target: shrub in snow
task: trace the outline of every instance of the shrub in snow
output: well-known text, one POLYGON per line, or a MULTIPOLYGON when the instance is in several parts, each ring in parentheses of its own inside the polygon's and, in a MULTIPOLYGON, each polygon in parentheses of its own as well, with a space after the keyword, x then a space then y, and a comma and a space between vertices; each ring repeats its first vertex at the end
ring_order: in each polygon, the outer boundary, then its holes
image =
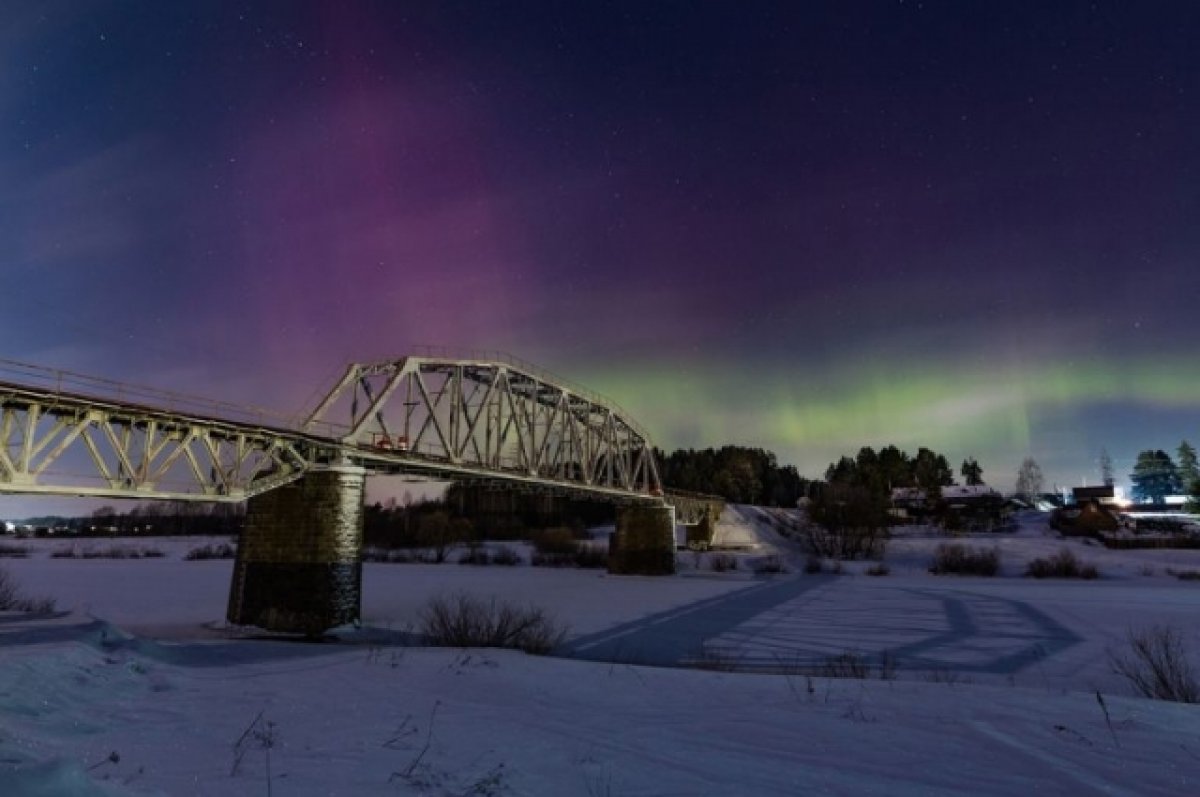
POLYGON ((500 546, 492 553, 492 563, 499 565, 512 566, 520 564, 522 560, 515 550, 508 546, 500 546))
POLYGON ((870 676, 870 664, 864 656, 852 651, 847 651, 835 656, 828 657, 822 665, 817 668, 814 674, 822 677, 839 678, 865 679, 870 676))
POLYGON ((1128 637, 1129 650, 1124 653, 1110 652, 1110 663, 1114 672, 1126 678, 1138 693, 1147 698, 1186 703, 1200 703, 1200 686, 1188 660, 1188 654, 1180 632, 1169 626, 1155 626, 1141 631, 1130 631, 1128 637))
POLYGON ((535 543, 536 550, 531 557, 531 565, 542 567, 560 567, 603 568, 608 566, 608 553, 601 548, 569 538, 565 541, 559 538, 544 544, 535 543))
POLYGON ((865 488, 843 484, 830 484, 818 491, 809 507, 809 522, 800 533, 810 552, 823 557, 840 559, 877 558, 882 557, 888 532, 887 502, 865 488))
POLYGON ((740 658, 735 651, 729 648, 712 646, 705 644, 702 649, 702 656, 694 661, 694 666, 699 669, 717 672, 736 672, 740 663, 740 658))
POLYGON ((823 566, 823 561, 819 556, 813 555, 809 555, 806 560, 804 572, 808 574, 817 574, 822 572, 823 566))
POLYGON ((539 554, 554 554, 573 555, 579 542, 570 528, 564 527, 556 527, 537 531, 531 537, 531 541, 539 554))
POLYGON ((1178 571, 1168 568, 1167 573, 1174 576, 1178 579, 1184 581, 1200 581, 1200 571, 1196 570, 1178 571))
POLYGON ((1036 578, 1069 578, 1094 579, 1099 577, 1099 572, 1094 564, 1080 562, 1071 550, 1066 547, 1050 557, 1034 559, 1028 563, 1025 576, 1036 578))
POLYGON ((29 549, 24 546, 4 544, 0 544, 0 557, 11 558, 23 558, 28 557, 29 549))
POLYGON ((533 567, 570 567, 574 566, 574 555, 571 553, 544 553, 536 551, 532 553, 530 562, 533 567))
POLYGON ((777 574, 787 572, 779 555, 772 554, 755 561, 752 565, 753 572, 756 574, 777 574))
POLYGON ((188 561, 224 559, 233 559, 236 555, 236 549, 231 545, 227 543, 207 545, 191 549, 185 554, 184 559, 188 561))
POLYGON ((362 562, 385 563, 408 563, 425 561, 425 554, 420 551, 412 552, 400 549, 385 549, 372 547, 363 549, 362 556, 362 562))
POLYGON ((738 569, 737 559, 730 554, 718 553, 709 556, 708 561, 709 569, 715 572, 724 572, 733 571, 738 569))
POLYGON ((545 654, 565 640, 566 629, 551 619, 543 609, 531 606, 522 608, 511 603, 480 599, 462 592, 449 596, 433 597, 421 611, 421 630, 429 643, 436 646, 463 647, 494 647, 519 649, 528 653, 545 654))
POLYGON ((1134 521, 1134 531, 1139 534, 1146 533, 1181 534, 1186 534, 1188 524, 1187 520, 1176 518, 1143 518, 1134 521))
POLYGON ((890 568, 885 562, 880 562, 865 569, 865 574, 869 576, 887 576, 890 572, 890 568))
MULTIPOLYGON (((805 674, 818 677, 865 680, 872 677, 873 669, 870 660, 864 655, 856 651, 847 650, 840 654, 827 657, 821 665, 804 670, 805 674)), ((883 651, 879 657, 877 675, 880 680, 895 680, 898 663, 894 655, 889 651, 883 651)))
POLYGON ((935 550, 934 559, 928 571, 934 574, 947 574, 993 576, 999 571, 999 551, 994 548, 990 549, 972 548, 959 544, 941 544, 935 550))
POLYGON ((20 592, 14 579, 4 570, 0 570, 0 611, 12 611, 39 614, 47 614, 56 610, 55 601, 51 598, 44 598, 32 599, 24 597, 20 592))
POLYGON ((574 559, 576 566, 582 568, 606 568, 608 564, 608 558, 607 551, 602 548, 580 542, 577 547, 574 559))
POLYGON ((479 565, 483 566, 491 564, 491 558, 487 549, 477 546, 469 549, 462 554, 458 560, 458 564, 479 565))
POLYGON ((51 553, 52 558, 112 559, 121 559, 162 558, 166 555, 160 549, 132 546, 125 546, 113 545, 106 547, 94 547, 90 546, 82 547, 73 545, 58 548, 51 553))

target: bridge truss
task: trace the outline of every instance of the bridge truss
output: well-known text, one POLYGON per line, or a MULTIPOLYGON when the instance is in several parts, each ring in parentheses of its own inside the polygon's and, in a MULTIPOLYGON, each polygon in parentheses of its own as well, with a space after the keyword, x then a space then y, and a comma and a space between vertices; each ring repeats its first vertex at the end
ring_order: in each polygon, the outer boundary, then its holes
POLYGON ((532 481, 597 492, 662 496, 662 486, 648 436, 609 401, 508 363, 477 360, 410 357, 401 360, 352 365, 306 421, 303 431, 337 439, 362 458, 380 460, 397 456, 467 474, 490 474, 498 480, 532 481))
POLYGON ((523 365, 484 360, 411 357, 381 363, 352 365, 302 425, 220 403, 180 409, 177 396, 0 360, 0 375, 18 374, 19 382, 0 380, 0 492, 205 501, 241 501, 302 477, 308 470, 328 464, 358 464, 373 472, 492 483, 624 502, 662 501, 662 486, 647 435, 611 402, 558 382, 523 365))
POLYGON ((178 414, 172 411, 63 392, 0 383, 0 492, 35 493, 105 497, 140 497, 181 500, 240 501, 298 478, 311 466, 319 447, 285 432, 222 420, 178 414))

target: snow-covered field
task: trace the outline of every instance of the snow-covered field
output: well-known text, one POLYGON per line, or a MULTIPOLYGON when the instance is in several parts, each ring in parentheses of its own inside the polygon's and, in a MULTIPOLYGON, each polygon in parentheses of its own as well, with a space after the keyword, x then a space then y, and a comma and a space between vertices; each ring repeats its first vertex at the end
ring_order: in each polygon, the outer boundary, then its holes
POLYGON ((748 549, 737 572, 712 573, 706 555, 680 554, 681 574, 665 578, 612 577, 600 571, 446 565, 367 564, 364 573, 364 630, 342 629, 337 643, 311 644, 251 637, 222 625, 232 563, 182 560, 187 549, 218 540, 188 539, 137 541, 163 551, 162 559, 51 559, 61 540, 22 540, 32 555, 0 562, 30 596, 52 595, 66 614, 46 619, 0 614, 0 794, 527 794, 531 795, 852 794, 1050 794, 1179 795, 1200 793, 1200 706, 1139 700, 1108 667, 1108 650, 1120 648, 1128 629, 1166 623, 1183 631, 1200 672, 1200 582, 1178 580, 1166 570, 1200 570, 1200 551, 1110 551, 1055 537, 1040 516, 1027 516, 1016 534, 964 542, 1001 548, 1001 576, 993 579, 929 575, 931 550, 946 539, 915 529, 889 543, 887 577, 866 577, 864 563, 848 563, 841 576, 802 574, 803 557, 752 507, 731 507, 717 535, 748 549), (400 645, 430 595, 461 590, 545 607, 571 628, 565 649, 580 657, 617 650, 607 661, 530 657, 516 652, 438 650, 400 645), (1096 582, 1033 581, 1019 577, 1026 560, 1066 546, 1101 569, 1096 582), (806 667, 851 650, 868 662, 896 661, 895 680, 809 678, 806 667), (656 652, 712 670, 632 665, 646 641, 663 642, 656 652), (744 566, 765 553, 777 553, 794 566, 791 574, 759 579, 744 566))

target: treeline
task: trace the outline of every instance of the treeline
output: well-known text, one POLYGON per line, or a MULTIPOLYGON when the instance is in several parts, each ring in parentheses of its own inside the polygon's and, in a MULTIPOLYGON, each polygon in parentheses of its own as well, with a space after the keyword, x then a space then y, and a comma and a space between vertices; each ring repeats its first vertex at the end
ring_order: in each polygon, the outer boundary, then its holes
POLYGON ((615 523, 615 510, 612 504, 601 501, 580 501, 544 493, 475 485, 451 484, 443 498, 417 500, 393 498, 367 505, 364 510, 364 545, 385 548, 441 548, 482 539, 501 540, 525 539, 545 529, 565 528, 581 533, 586 527, 615 523))
MULTIPOLYGON (((890 496, 894 488, 921 488, 933 494, 939 493, 941 487, 955 485, 954 471, 945 456, 922 446, 914 457, 892 444, 877 451, 870 447, 862 447, 855 458, 844 456, 826 469, 826 483, 863 488, 876 496, 890 496)), ((982 469, 974 459, 967 459, 962 466, 962 472, 967 484, 982 484, 982 469)))
POLYGON ((666 488, 721 496, 730 502, 785 507, 795 507, 799 499, 806 494, 810 481, 800 476, 795 466, 778 464, 775 454, 760 448, 749 448, 729 445, 718 449, 680 449, 668 454, 656 448, 655 453, 660 469, 660 476, 666 488))
POLYGON ((243 504, 171 502, 152 502, 135 505, 122 512, 110 505, 102 506, 86 516, 66 517, 52 516, 29 519, 23 524, 39 535, 111 536, 115 535, 128 536, 140 535, 171 536, 193 535, 232 536, 240 534, 245 519, 245 508, 243 504))

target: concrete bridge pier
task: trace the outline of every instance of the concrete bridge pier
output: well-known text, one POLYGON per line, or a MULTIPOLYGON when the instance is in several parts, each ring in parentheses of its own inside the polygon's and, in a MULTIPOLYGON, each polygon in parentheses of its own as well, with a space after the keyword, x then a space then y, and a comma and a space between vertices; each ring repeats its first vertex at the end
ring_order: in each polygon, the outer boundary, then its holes
POLYGON ((608 571, 614 574, 665 575, 675 573, 675 509, 669 505, 647 506, 636 505, 618 507, 615 530, 610 539, 608 571))
POLYGON ((338 465, 312 470, 297 482, 249 499, 232 581, 227 614, 229 623, 255 626, 274 631, 295 632, 315 636, 332 627, 359 621, 361 610, 363 504, 366 470, 358 466, 338 465))

